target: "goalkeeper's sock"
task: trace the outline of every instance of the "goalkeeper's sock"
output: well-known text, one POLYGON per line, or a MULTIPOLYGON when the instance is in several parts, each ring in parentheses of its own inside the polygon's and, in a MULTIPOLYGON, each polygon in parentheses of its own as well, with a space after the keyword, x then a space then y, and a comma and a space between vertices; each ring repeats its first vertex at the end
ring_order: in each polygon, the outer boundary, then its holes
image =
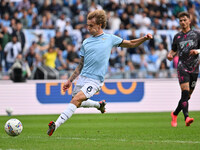
POLYGON ((70 118, 77 108, 76 105, 75 105, 71 103, 70 103, 66 109, 66 111, 65 109, 63 113, 61 113, 61 114, 58 118, 55 123, 56 127, 56 129, 62 124, 70 118))
POLYGON ((88 99, 88 100, 82 102, 80 107, 89 108, 90 107, 94 107, 98 109, 99 107, 100 109, 100 105, 99 102, 91 100, 92 99, 88 99))

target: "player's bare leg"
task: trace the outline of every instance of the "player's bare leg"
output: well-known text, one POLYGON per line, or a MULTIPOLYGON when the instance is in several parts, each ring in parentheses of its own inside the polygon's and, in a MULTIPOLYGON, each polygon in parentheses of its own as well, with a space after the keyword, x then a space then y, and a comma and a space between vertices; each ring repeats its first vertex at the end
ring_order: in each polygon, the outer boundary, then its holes
POLYGON ((49 124, 49 128, 47 132, 47 133, 50 137, 58 127, 69 119, 73 114, 78 107, 80 107, 80 106, 82 102, 83 101, 87 99, 85 95, 81 90, 80 92, 79 92, 74 96, 76 97, 73 97, 70 103, 64 112, 62 113, 61 114, 56 121, 56 122, 51 121, 49 124))

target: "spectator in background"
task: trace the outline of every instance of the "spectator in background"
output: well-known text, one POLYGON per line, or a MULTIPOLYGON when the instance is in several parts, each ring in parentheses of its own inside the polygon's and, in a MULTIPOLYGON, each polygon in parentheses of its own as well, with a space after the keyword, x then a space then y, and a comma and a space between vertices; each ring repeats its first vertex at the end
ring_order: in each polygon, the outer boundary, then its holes
POLYGON ((133 5, 134 4, 129 4, 131 5, 127 5, 127 6, 124 10, 124 11, 128 16, 132 16, 134 14, 133 5))
POLYGON ((142 17, 140 21, 141 21, 140 24, 140 28, 139 29, 144 33, 148 30, 151 24, 151 20, 150 19, 147 15, 147 13, 143 11, 142 13, 142 17))
POLYGON ((125 12, 123 12, 120 18, 122 23, 124 24, 124 28, 127 29, 129 29, 131 26, 128 14, 125 12))
POLYGON ((16 30, 14 30, 13 34, 17 36, 18 41, 20 42, 22 53, 23 53, 26 42, 25 35, 22 29, 23 27, 21 22, 17 22, 16 30))
POLYGON ((141 9, 138 14, 135 14, 134 19, 134 23, 136 27, 136 28, 142 30, 142 32, 146 32, 146 30, 150 27, 151 21, 149 17, 147 16, 146 12, 143 11, 142 13, 141 9))
POLYGON ((159 8, 159 10, 161 13, 161 18, 169 16, 168 15, 168 7, 166 3, 166 0, 161 0, 159 8))
POLYGON ((32 13, 34 17, 38 16, 38 10, 34 2, 31 2, 30 8, 32 11, 32 13))
MULTIPOLYGON (((20 18, 19 13, 18 11, 14 11, 12 19, 15 19, 16 21, 16 23, 20 21, 19 19, 23 16, 21 16, 20 18)), ((15 27, 14 26, 14 28, 15 28, 15 27)))
POLYGON ((18 10, 23 10, 21 9, 28 10, 30 7, 30 1, 28 0, 22 0, 20 3, 19 1, 18 10))
POLYGON ((51 4, 49 5, 49 9, 52 14, 56 16, 57 16, 61 15, 59 13, 61 9, 62 11, 62 9, 59 3, 58 4, 56 0, 52 0, 51 4))
POLYGON ((160 22, 161 24, 161 29, 166 30, 168 28, 167 25, 167 17, 162 17, 160 22))
POLYGON ((55 49, 56 48, 55 43, 55 38, 53 37, 51 37, 49 43, 45 44, 40 44, 42 45, 38 44, 37 43, 37 48, 38 48, 40 52, 40 56, 42 57, 48 50, 50 47, 54 48, 55 49))
POLYGON ((0 24, 2 24, 4 26, 9 27, 10 25, 10 21, 9 14, 6 12, 5 14, 4 12, 3 19, 0 19, 0 24))
POLYGON ((33 42, 29 49, 27 55, 26 53, 25 58, 29 66, 31 71, 33 71, 37 66, 41 65, 41 58, 39 52, 39 48, 38 50, 37 46, 35 42, 33 42))
POLYGON ((192 6, 188 8, 188 13, 190 13, 191 19, 191 27, 193 28, 197 28, 198 29, 199 28, 198 24, 200 23, 200 18, 199 20, 200 17, 199 12, 195 9, 195 5, 193 4, 192 6))
POLYGON ((117 2, 113 0, 110 0, 109 2, 104 5, 104 9, 108 11, 115 12, 117 12, 120 8, 117 2))
POLYGON ((128 34, 126 29, 125 28, 124 24, 122 22, 120 25, 120 29, 115 31, 114 34, 124 39, 128 39, 128 34))
POLYGON ((158 50, 155 51, 155 54, 158 55, 158 62, 157 63, 160 68, 161 63, 164 61, 166 61, 167 54, 167 50, 163 48, 165 47, 164 46, 161 42, 158 47, 159 47, 158 50))
POLYGON ((120 70, 124 70, 125 64, 125 51, 120 47, 114 47, 113 49, 112 47, 111 54, 109 60, 109 64, 110 68, 109 68, 111 72, 119 72, 120 70))
MULTIPOLYGON (((152 1, 148 1, 148 5, 147 6, 148 10, 150 10, 154 11, 156 17, 156 11, 159 11, 159 7, 156 2, 156 0, 150 0, 152 1)), ((158 16, 157 15, 157 17, 158 17, 158 16)))
POLYGON ((41 20, 40 27, 43 29, 53 29, 54 27, 54 21, 53 21, 51 13, 48 11, 46 11, 44 16, 42 18, 42 22, 41 20))
POLYGON ((36 14, 33 14, 33 12, 31 8, 29 9, 28 9, 27 13, 28 11, 27 18, 28 24, 28 28, 32 28, 32 22, 33 20, 36 16, 36 14))
POLYGON ((82 0, 76 0, 76 4, 75 2, 71 7, 70 6, 71 10, 73 16, 77 16, 86 10, 85 7, 81 1, 82 0))
POLYGON ((9 3, 5 0, 1 0, 0 5, 0 16, 2 16, 6 13, 9 13, 10 15, 10 10, 9 3))
POLYGON ((63 58, 62 51, 60 50, 58 50, 56 61, 56 68, 59 72, 60 76, 61 75, 63 74, 63 70, 64 72, 67 68, 67 65, 65 60, 63 58))
POLYGON ((64 34, 62 38, 63 42, 63 44, 65 47, 69 44, 72 45, 73 43, 72 37, 70 36, 68 30, 64 30, 64 34))
POLYGON ((156 18, 156 16, 153 20, 153 22, 151 26, 159 30, 162 29, 163 29, 163 28, 160 22, 159 18, 156 18))
MULTIPOLYGON (((17 15, 18 20, 19 22, 23 15, 22 11, 25 9, 20 9, 22 10, 16 10, 17 12, 18 17, 17 15)), ((28 11, 28 10, 27 9, 27 11, 28 11)))
POLYGON ((102 6, 95 3, 95 0, 91 0, 91 3, 89 9, 88 7, 89 12, 91 12, 97 9, 101 10, 102 8, 102 6))
MULTIPOLYGON (((49 45, 48 43, 48 48, 47 49, 50 47, 56 48, 55 39, 53 36, 50 40, 49 45)), ((46 46, 45 45, 45 47, 46 47, 46 46)))
POLYGON ((82 36, 85 29, 86 25, 84 24, 86 24, 86 20, 84 15, 82 14, 78 14, 80 15, 76 17, 78 18, 75 19, 74 25, 74 29, 77 29, 81 31, 82 34, 82 36))
POLYGON ((56 65, 57 51, 59 50, 57 48, 49 47, 47 52, 43 55, 43 61, 45 66, 55 69, 56 65))
POLYGON ((146 78, 147 76, 147 64, 148 66, 147 59, 147 55, 143 54, 141 55, 140 56, 140 61, 141 59, 139 66, 139 72, 138 77, 141 78, 146 78))
POLYGON ((17 22, 15 18, 12 18, 11 21, 10 27, 9 27, 12 32, 15 30, 16 30, 16 24, 17 22))
POLYGON ((8 10, 10 16, 13 17, 14 12, 17 10, 17 6, 16 6, 15 2, 9 1, 8 6, 9 4, 9 10, 8 8, 9 12, 8 10))
POLYGON ((158 74, 158 78, 168 78, 169 74, 168 72, 168 68, 166 63, 166 59, 161 62, 158 74))
POLYGON ((32 29, 39 29, 40 28, 37 17, 34 17, 32 21, 32 29))
POLYGON ((176 5, 173 10, 173 14, 176 18, 179 13, 187 10, 184 6, 182 1, 180 0, 179 0, 177 5, 176 5))
POLYGON ((148 12, 150 10, 146 7, 148 7, 148 1, 144 0, 139 0, 139 3, 136 4, 135 2, 134 7, 135 7, 134 10, 136 8, 135 5, 138 5, 138 8, 143 10, 144 12, 148 12))
POLYGON ((49 6, 49 0, 44 0, 43 4, 42 5, 39 10, 39 14, 43 16, 47 13, 46 12, 50 11, 49 6))
POLYGON ((108 21, 108 22, 110 29, 114 31, 115 32, 117 30, 119 30, 121 22, 121 20, 118 15, 117 12, 111 12, 111 14, 109 15, 111 15, 109 20, 108 21))
POLYGON ((147 70, 150 76, 152 75, 152 77, 155 77, 156 73, 158 70, 159 69, 158 62, 159 57, 155 52, 154 48, 151 48, 150 52, 151 52, 147 57, 147 70))
MULTIPOLYGON (((131 35, 129 35, 129 39, 136 39, 137 37, 136 38, 135 28, 132 28, 131 31, 131 35)), ((137 53, 136 50, 136 48, 128 48, 127 51, 128 54, 131 55, 137 53)))
POLYGON ((11 36, 8 31, 7 27, 2 27, 2 31, 0 33, 0 70, 1 72, 2 62, 3 60, 4 62, 4 49, 6 44, 11 41, 11 36))
POLYGON ((43 37, 43 34, 39 34, 38 37, 37 45, 42 46, 46 45, 45 44, 43 37))
POLYGON ((17 35, 13 34, 12 37, 12 41, 7 43, 5 46, 4 50, 6 58, 6 70, 7 72, 14 63, 18 54, 20 54, 22 51, 21 44, 22 43, 18 42, 17 35))
POLYGON ((153 29, 154 34, 153 32, 154 37, 155 38, 151 39, 149 43, 148 42, 149 48, 153 48, 158 49, 159 45, 159 44, 163 42, 162 39, 161 35, 157 33, 159 32, 157 30, 154 26, 153 29))
POLYGON ((73 45, 68 44, 67 46, 67 50, 68 54, 67 55, 67 59, 68 69, 71 71, 73 71, 78 65, 80 58, 78 54, 75 50, 75 46, 73 45))
POLYGON ((71 19, 70 18, 66 18, 65 31, 66 29, 69 33, 70 35, 73 31, 73 28, 71 24, 71 19))
POLYGON ((55 47, 58 48, 63 51, 64 50, 63 39, 64 41, 62 34, 59 30, 56 30, 56 34, 54 38, 55 40, 55 47))
POLYGON ((23 10, 23 15, 21 19, 20 20, 24 28, 28 28, 28 12, 25 10, 23 10))
POLYGON ((175 17, 175 16, 172 15, 170 19, 167 21, 167 25, 168 29, 172 29, 177 28, 179 26, 178 22, 175 17), (173 28, 173 27, 174 27, 175 28, 173 28))
POLYGON ((62 34, 65 29, 66 23, 65 17, 66 17, 64 13, 62 13, 59 18, 59 19, 56 20, 55 24, 55 28, 61 32, 62 34))

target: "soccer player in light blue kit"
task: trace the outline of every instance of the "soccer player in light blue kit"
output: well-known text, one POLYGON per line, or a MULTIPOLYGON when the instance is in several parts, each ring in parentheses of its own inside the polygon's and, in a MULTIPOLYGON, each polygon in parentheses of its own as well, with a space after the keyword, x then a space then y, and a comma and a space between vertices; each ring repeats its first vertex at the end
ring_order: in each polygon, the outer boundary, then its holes
POLYGON ((56 122, 51 121, 49 124, 49 128, 47 133, 50 137, 56 129, 62 124, 69 119, 78 107, 94 107, 101 111, 101 113, 105 113, 105 104, 106 106, 105 100, 99 102, 91 100, 90 97, 91 97, 100 90, 103 85, 105 75, 107 71, 108 67, 111 50, 114 46, 127 47, 136 47, 138 46, 147 40, 152 39, 152 35, 148 34, 145 36, 138 39, 130 40, 124 40, 117 36, 111 34, 107 34, 102 31, 106 26, 106 20, 107 22, 106 14, 104 10, 96 10, 89 13, 87 17, 87 26, 88 30, 92 36, 84 40, 80 51, 81 53, 81 59, 79 64, 74 72, 63 86, 63 90, 66 91, 71 86, 73 81, 79 76, 75 87, 72 94, 72 100, 68 106, 58 118, 56 122))

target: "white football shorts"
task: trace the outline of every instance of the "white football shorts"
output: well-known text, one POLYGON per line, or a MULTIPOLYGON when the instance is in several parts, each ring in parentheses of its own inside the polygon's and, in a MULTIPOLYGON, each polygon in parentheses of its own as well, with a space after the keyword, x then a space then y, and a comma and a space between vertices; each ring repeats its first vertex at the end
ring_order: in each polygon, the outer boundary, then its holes
POLYGON ((74 97, 80 90, 84 93, 87 98, 90 98, 91 97, 96 93, 101 90, 101 86, 102 87, 104 83, 98 80, 93 79, 82 76, 79 76, 79 77, 75 86, 72 93, 72 97, 74 97))

